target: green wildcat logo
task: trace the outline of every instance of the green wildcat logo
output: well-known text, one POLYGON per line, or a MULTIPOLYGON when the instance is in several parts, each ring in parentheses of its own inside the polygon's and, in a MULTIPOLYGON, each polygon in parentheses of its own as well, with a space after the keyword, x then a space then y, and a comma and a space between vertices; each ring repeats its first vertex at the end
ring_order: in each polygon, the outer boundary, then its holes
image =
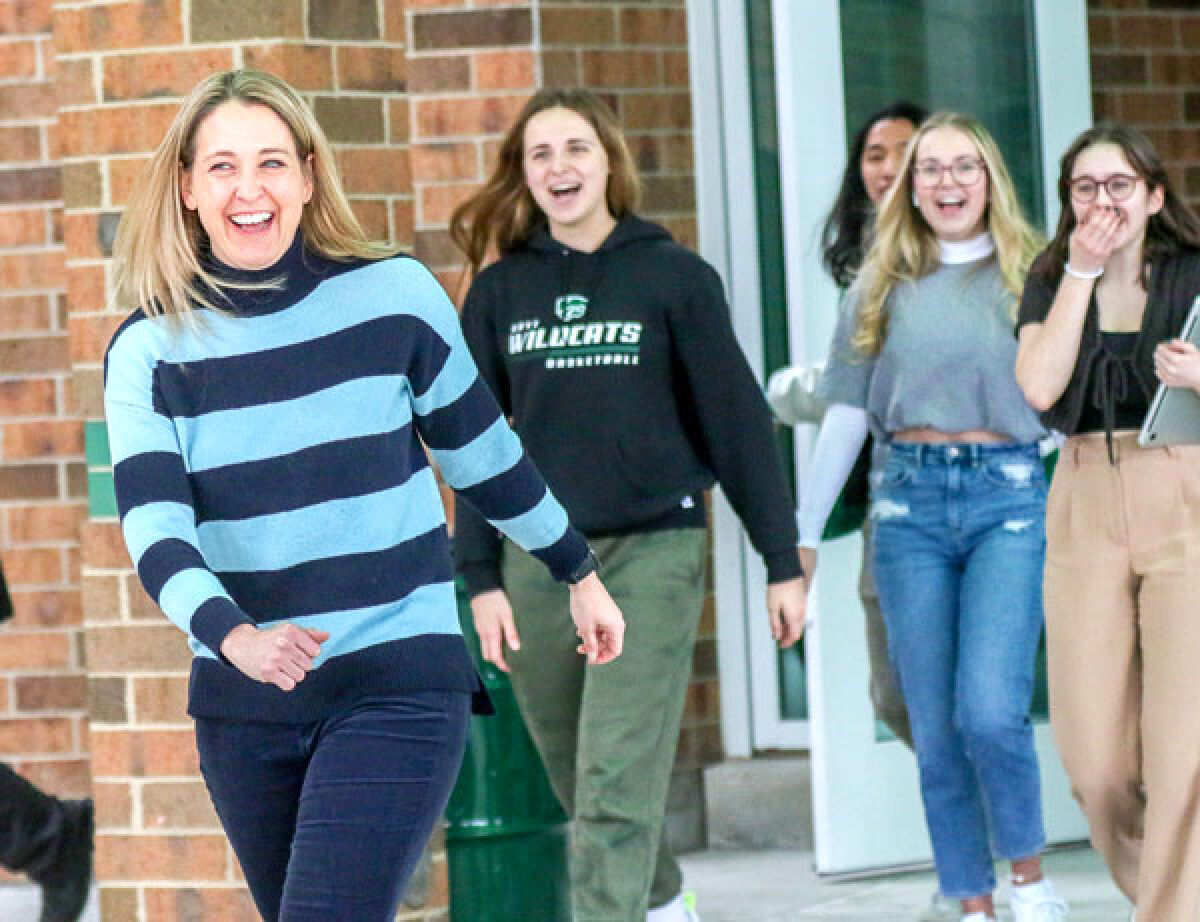
POLYGON ((554 311, 557 317, 566 324, 580 319, 585 316, 589 302, 587 297, 579 294, 569 294, 558 297, 555 302, 554 311))

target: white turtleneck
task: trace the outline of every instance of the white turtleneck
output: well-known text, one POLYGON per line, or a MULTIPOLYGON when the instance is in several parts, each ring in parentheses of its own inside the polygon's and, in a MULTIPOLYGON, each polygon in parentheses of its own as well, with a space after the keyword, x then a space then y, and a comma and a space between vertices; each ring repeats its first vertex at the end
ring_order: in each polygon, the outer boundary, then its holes
POLYGON ((977 236, 965 241, 954 241, 938 240, 940 262, 944 265, 954 265, 963 264, 980 260, 990 256, 995 250, 994 242, 990 233, 986 231, 977 236))

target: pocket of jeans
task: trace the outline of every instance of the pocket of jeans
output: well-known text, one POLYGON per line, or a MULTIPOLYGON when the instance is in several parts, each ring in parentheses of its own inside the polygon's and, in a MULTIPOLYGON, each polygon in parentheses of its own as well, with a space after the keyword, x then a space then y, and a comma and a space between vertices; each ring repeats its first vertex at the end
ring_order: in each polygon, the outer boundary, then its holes
POLYGON ((899 460, 889 459, 882 468, 872 479, 873 485, 878 489, 885 489, 897 487, 910 482, 914 476, 914 470, 912 466, 899 460))

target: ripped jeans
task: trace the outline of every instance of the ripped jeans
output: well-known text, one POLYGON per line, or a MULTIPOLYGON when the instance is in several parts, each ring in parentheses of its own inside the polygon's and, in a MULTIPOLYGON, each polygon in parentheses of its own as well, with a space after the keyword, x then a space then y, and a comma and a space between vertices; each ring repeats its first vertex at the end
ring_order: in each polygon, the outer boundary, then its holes
POLYGON ((1034 682, 1034 661, 1042 626, 1042 588, 1046 483, 1036 444, 928 444, 892 443, 873 476, 870 515, 875 527, 875 576, 888 632, 889 653, 897 671, 911 720, 925 812, 942 894, 958 900, 990 893, 995 885, 993 859, 1023 859, 1039 853, 1044 843, 1040 781, 1029 714, 1034 682))

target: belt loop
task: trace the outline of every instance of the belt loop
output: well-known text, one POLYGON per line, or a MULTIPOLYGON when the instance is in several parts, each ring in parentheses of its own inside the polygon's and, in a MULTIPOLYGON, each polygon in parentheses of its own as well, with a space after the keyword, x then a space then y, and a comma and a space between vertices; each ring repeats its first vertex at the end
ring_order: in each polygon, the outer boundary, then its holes
POLYGON ((1071 455, 1074 465, 1078 466, 1081 462, 1080 454, 1081 454, 1082 441, 1077 438, 1071 438, 1067 444, 1071 449, 1071 455))

